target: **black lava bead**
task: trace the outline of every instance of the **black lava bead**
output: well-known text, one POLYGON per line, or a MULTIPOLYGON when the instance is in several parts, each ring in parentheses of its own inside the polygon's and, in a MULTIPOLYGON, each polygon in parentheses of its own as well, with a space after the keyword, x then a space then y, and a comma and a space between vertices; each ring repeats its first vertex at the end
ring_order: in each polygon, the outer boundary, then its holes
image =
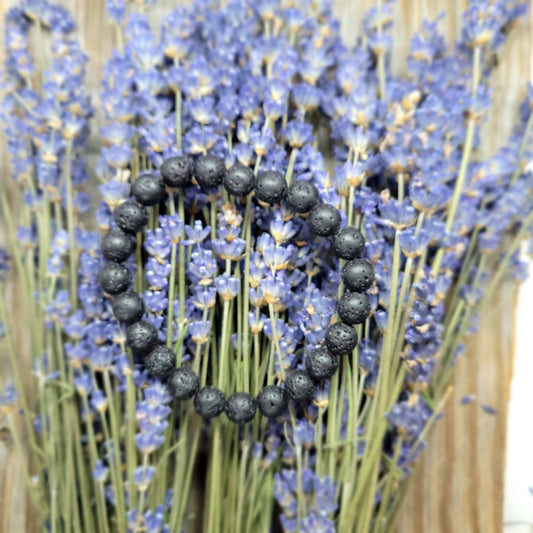
POLYGON ((210 419, 216 417, 221 414, 224 409, 225 403, 225 397, 222 391, 213 386, 205 386, 197 392, 194 398, 193 404, 196 411, 199 415, 206 419, 210 419))
POLYGON ((173 397, 179 400, 187 400, 193 397, 199 389, 200 379, 198 375, 191 369, 187 367, 181 367, 173 370, 168 380, 168 384, 169 390, 173 397))
POLYGON ((308 353, 305 361, 305 365, 307 373, 313 380, 321 382, 332 377, 336 372, 338 368, 338 358, 326 349, 321 347, 313 350, 308 353))
POLYGON ((131 282, 131 275, 128 269, 124 265, 115 263, 110 263, 101 268, 99 273, 97 279, 100 286, 105 292, 111 295, 117 295, 127 290, 131 282))
POLYGON ((136 353, 146 353, 154 347, 158 340, 158 334, 156 328, 148 322, 144 321, 140 321, 133 324, 126 329, 126 344, 136 353))
POLYGON ((118 321, 129 325, 140 320, 144 312, 144 303, 141 297, 135 291, 128 291, 113 297, 112 304, 113 314, 118 321))
POLYGON ((254 188, 254 179, 255 177, 253 171, 248 167, 240 163, 237 163, 225 172, 223 180, 223 184, 228 193, 234 196, 240 197, 244 197, 251 193, 254 188))
POLYGON ((352 292, 345 292, 338 303, 337 310, 342 321, 350 325, 363 323, 369 315, 370 311, 370 304, 366 295, 362 293, 352 292))
POLYGON ((232 421, 236 423, 242 424, 250 422, 255 417, 257 406, 257 402, 251 394, 244 392, 236 392, 227 399, 225 403, 225 412, 227 417, 232 421))
POLYGON ((372 285, 375 279, 374 270, 372 264, 365 259, 359 259, 354 259, 345 264, 342 270, 342 279, 345 286, 348 290, 358 292, 363 292, 369 289, 372 285))
POLYGON ((342 322, 336 322, 328 327, 325 334, 325 343, 328 350, 333 354, 337 356, 347 355, 353 352, 358 342, 358 336, 356 330, 351 326, 342 322))
POLYGON ((159 204, 165 196, 165 188, 161 179, 152 174, 145 174, 138 177, 132 186, 132 195, 141 205, 153 206, 159 204))
POLYGON ((345 226, 338 231, 334 236, 332 240, 333 247, 337 256, 342 259, 349 260, 361 255, 363 253, 365 245, 365 239, 359 230, 353 226, 345 226))
POLYGON ((164 184, 171 188, 180 188, 188 186, 190 184, 193 170, 189 159, 185 154, 180 156, 176 156, 166 159, 163 163, 160 169, 162 179, 164 184))
POLYGON ((132 233, 134 234, 142 230, 144 226, 148 223, 148 213, 145 207, 135 202, 128 201, 119 205, 115 210, 113 214, 118 227, 123 231, 127 233, 132 233))
POLYGON ((283 389, 274 385, 264 387, 258 394, 257 399, 258 409, 263 416, 270 418, 276 418, 282 415, 287 408, 288 403, 287 396, 283 389))
POLYGON ((223 160, 213 155, 202 155, 196 160, 194 167, 194 175, 200 187, 205 188, 215 187, 221 184, 225 173, 225 166, 223 160))
POLYGON ((302 370, 293 370, 287 377, 285 383, 285 387, 290 398, 296 401, 304 401, 312 398, 315 390, 315 386, 312 380, 306 372, 302 370))
POLYGON ((336 233, 340 226, 341 222, 341 216, 338 210, 333 206, 329 204, 320 204, 313 208, 310 214, 308 222, 312 232, 320 236, 327 237, 336 233))
POLYGON ((286 196, 287 203, 292 210, 297 213, 307 213, 313 209, 319 202, 319 193, 316 187, 312 183, 305 181, 296 181, 289 186, 286 196))
POLYGON ((171 375, 176 366, 176 357, 173 351, 165 345, 161 344, 154 348, 144 356, 143 361, 146 369, 152 377, 158 378, 163 381, 167 380, 171 375))
POLYGON ((104 257, 111 261, 120 263, 126 260, 134 251, 134 244, 130 236, 119 230, 111 230, 102 238, 101 245, 101 249, 104 257))
POLYGON ((284 176, 280 173, 275 171, 266 171, 258 174, 255 180, 255 185, 254 185, 256 197, 261 201, 271 205, 275 205, 281 201, 286 192, 287 186, 284 176))

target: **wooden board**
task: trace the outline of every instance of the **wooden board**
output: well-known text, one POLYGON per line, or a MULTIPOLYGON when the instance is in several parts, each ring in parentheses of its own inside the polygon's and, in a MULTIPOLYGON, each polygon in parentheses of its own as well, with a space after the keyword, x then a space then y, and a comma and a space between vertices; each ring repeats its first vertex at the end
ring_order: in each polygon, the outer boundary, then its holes
MULTIPOLYGON (((456 376, 454 393, 448 404, 444 419, 438 423, 430 438, 428 450, 423 454, 398 524, 400 533, 500 532, 502 528, 503 482, 505 451, 506 408, 512 371, 513 331, 512 310, 517 289, 511 284, 505 284, 482 314, 481 332, 468 341, 467 356, 460 362, 456 376), (478 402, 463 407, 459 400, 467 394, 477 394, 478 402), (480 404, 489 404, 498 411, 492 416, 481 409, 480 404)), ((521 22, 502 51, 494 78, 495 104, 484 131, 484 148, 488 153, 496 148, 507 136, 517 115, 518 103, 525 93, 525 85, 531 76, 533 28, 533 0, 529 18, 521 22)), ((397 3, 395 9, 395 44, 392 61, 394 73, 401 73, 405 67, 405 58, 411 35, 419 29, 424 18, 435 18, 442 10, 448 13, 440 25, 449 43, 458 37, 465 0, 404 0, 397 3)), ((21 463, 15 453, 11 433, 0 423, 0 533, 33 531, 30 508, 22 481, 21 463)), ((113 34, 106 15, 104 0, 61 0, 74 13, 82 43, 90 58, 87 79, 96 102, 103 66, 113 47, 113 34)), ((373 3, 369 0, 334 0, 335 13, 341 21, 342 33, 350 43, 358 36, 362 14, 373 3)), ((10 381, 5 343, 0 340, 0 390, 10 381)), ((20 296, 12 291, 9 296, 13 311, 20 316, 17 333, 22 333, 24 312, 19 305, 20 296)), ((163 13, 180 1, 160 0, 150 16, 157 22, 163 13)), ((5 149, 5 140, 0 137, 0 166, 3 179, 7 179, 5 149)), ((17 4, 17 0, 0 0, 0 14, 17 4)), ((29 370, 27 350, 20 345, 21 366, 29 370)), ((97 112, 93 130, 97 132, 100 117, 97 112)), ((3 17, 0 21, 0 31, 3 36, 3 17)), ((1 48, 0 59, 3 63, 4 52, 1 48)), ((0 243, 5 240, 0 230, 0 243)))

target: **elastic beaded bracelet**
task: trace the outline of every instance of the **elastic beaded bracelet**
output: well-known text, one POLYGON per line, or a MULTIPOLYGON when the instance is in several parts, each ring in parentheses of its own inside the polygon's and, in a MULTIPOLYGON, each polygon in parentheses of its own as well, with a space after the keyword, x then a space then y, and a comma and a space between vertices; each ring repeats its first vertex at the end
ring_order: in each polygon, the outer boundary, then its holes
POLYGON ((119 229, 109 231, 103 238, 101 244, 102 253, 109 262, 99 272, 98 281, 104 292, 113 297, 112 308, 115 318, 126 326, 126 345, 136 354, 142 356, 145 369, 153 376, 166 383, 172 396, 181 401, 192 399, 195 411, 206 420, 216 417, 224 411, 229 420, 239 424, 250 423, 258 410, 264 417, 277 418, 287 409, 289 399, 299 403, 307 402, 313 397, 316 384, 331 378, 337 371, 339 364, 338 357, 352 353, 359 340, 353 325, 363 323, 370 315, 370 302, 364 293, 374 283, 374 272, 371 262, 358 257, 363 253, 365 241, 361 233, 353 226, 341 227, 341 215, 334 206, 320 202, 319 192, 311 182, 295 181, 288 188, 283 174, 273 171, 260 172, 256 177, 250 168, 239 163, 226 170, 222 159, 211 155, 201 155, 192 166, 186 155, 172 157, 164 161, 160 170, 162 179, 153 174, 140 175, 132 186, 133 200, 128 200, 114 210, 114 219, 119 229), (226 399, 222 390, 210 385, 200 388, 200 377, 187 366, 175 367, 175 353, 165 345, 158 343, 158 332, 152 324, 141 319, 145 309, 142 297, 130 289, 132 278, 127 268, 122 264, 134 251, 134 243, 131 236, 145 228, 149 217, 145 206, 156 206, 163 200, 165 189, 183 188, 191 184, 193 176, 202 189, 216 187, 222 184, 230 196, 244 197, 253 192, 260 203, 273 206, 284 200, 292 211, 298 214, 308 214, 308 222, 311 232, 319 236, 330 238, 337 257, 347 261, 340 274, 347 291, 340 297, 336 310, 341 321, 329 325, 325 334, 325 346, 309 351, 305 361, 305 370, 294 370, 288 373, 283 388, 276 385, 265 386, 255 398, 247 392, 236 392, 226 399))

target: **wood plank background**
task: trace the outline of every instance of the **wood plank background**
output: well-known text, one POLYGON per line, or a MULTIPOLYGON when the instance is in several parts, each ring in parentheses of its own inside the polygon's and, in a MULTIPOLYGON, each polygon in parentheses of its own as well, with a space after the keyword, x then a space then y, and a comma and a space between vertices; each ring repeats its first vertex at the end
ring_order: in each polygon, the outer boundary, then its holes
MULTIPOLYGON (((438 423, 430 438, 428 448, 420 460, 397 527, 400 533, 494 533, 502 531, 506 414, 512 370, 513 330, 512 310, 515 302, 516 288, 512 283, 505 283, 482 314, 481 332, 468 341, 467 355, 460 363, 456 374, 454 392, 448 403, 443 420, 438 423), (459 400, 467 394, 476 395, 478 401, 463 407, 459 400), (489 414, 480 407, 486 403, 498 410, 496 415, 489 414)), ((507 137, 517 115, 518 103, 525 93, 525 85, 531 78, 533 59, 533 0, 531 4, 529 17, 520 23, 499 55, 499 64, 493 79, 495 104, 488 123, 484 128, 484 150, 491 152, 507 137)), ((400 0, 395 7, 395 43, 392 62, 394 73, 401 73, 405 67, 405 58, 411 35, 420 28, 423 19, 436 17, 442 10, 447 13, 440 26, 449 43, 458 37, 466 0, 400 0)), ((14 450, 12 435, 0 422, 0 533, 16 533, 34 530, 29 502, 23 486, 21 464, 14 450)), ((83 45, 90 57, 87 80, 96 101, 104 62, 110 55, 113 45, 112 33, 105 11, 105 0, 61 0, 74 14, 83 45)), ((373 2, 369 0, 334 0, 335 13, 341 20, 342 32, 348 42, 354 42, 360 30, 360 21, 364 12, 373 2)), ((8 296, 10 306, 20 317, 15 330, 21 362, 25 376, 30 368, 27 348, 24 344, 24 324, 19 295, 12 289, 8 296)), ((0 390, 10 381, 5 343, 0 340, 0 390)), ((160 0, 151 15, 156 23, 169 8, 183 2, 176 0, 160 0)), ((4 138, 0 142, 0 167, 3 171, 1 180, 8 177, 4 138)), ((3 36, 3 15, 9 7, 18 4, 17 0, 0 0, 0 30, 3 36)), ((97 112, 93 131, 97 131, 100 118, 97 112)), ((90 144, 96 150, 96 140, 90 144)), ((4 54, 0 50, 0 62, 4 54)))

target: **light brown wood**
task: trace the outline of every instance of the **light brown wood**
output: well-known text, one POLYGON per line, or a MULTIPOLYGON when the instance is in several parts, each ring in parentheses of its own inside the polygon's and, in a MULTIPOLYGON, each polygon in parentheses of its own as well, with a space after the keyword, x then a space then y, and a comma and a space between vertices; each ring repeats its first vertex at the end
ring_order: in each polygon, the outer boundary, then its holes
MULTIPOLYGON (((505 446, 506 414, 512 367, 513 339, 512 319, 509 310, 513 308, 516 291, 512 284, 505 284, 482 315, 481 332, 469 340, 466 356, 459 362, 454 385, 454 392, 447 405, 444 419, 438 422, 431 435, 428 448, 422 456, 398 524, 398 532, 431 533, 496 533, 502 530, 503 481, 505 446), (476 394, 477 402, 462 407, 460 399, 467 394, 476 394), (481 404, 489 404, 497 409, 497 415, 490 415, 481 409, 481 404)), ((517 116, 518 103, 525 93, 525 84, 531 77, 533 26, 533 14, 521 22, 499 55, 500 61, 493 80, 495 103, 488 122, 484 127, 484 150, 489 154, 507 137, 517 116)), ((467 0, 403 0, 396 3, 392 67, 395 74, 405 70, 405 59, 411 35, 419 29, 424 18, 435 18, 442 10, 448 13, 441 23, 441 28, 449 43, 458 37, 461 24, 461 13, 467 0)), ((0 423, 0 533, 32 531, 31 508, 22 482, 21 463, 15 453, 11 433, 0 423)), ((102 75, 102 68, 113 47, 113 33, 105 14, 105 0, 63 0, 59 3, 71 9, 77 22, 82 43, 90 58, 87 80, 96 103, 102 75)), ((347 41, 353 43, 359 33, 361 16, 372 3, 368 0, 334 0, 334 9, 341 22, 341 30, 347 41)), ((24 312, 20 305, 20 296, 12 290, 9 295, 11 308, 18 313, 16 337, 23 340, 24 312)), ((10 381, 5 342, 0 339, 0 390, 10 381)), ((150 16, 157 22, 170 7, 182 2, 170 0, 160 0, 150 16)), ((5 139, 0 138, 0 167, 3 172, 2 179, 8 180, 5 139)), ((19 347, 21 364, 29 376, 27 349, 22 343, 19 347)), ((17 4, 17 0, 0 0, 0 14, 17 4)), ((101 116, 97 111, 92 130, 97 132, 101 116)), ((3 63, 4 51, 0 48, 0 59, 3 63)), ((3 17, 0 27, 3 36, 3 17)), ((5 240, 0 232, 0 243, 5 240)), ((94 139, 90 146, 96 147, 94 139)))

